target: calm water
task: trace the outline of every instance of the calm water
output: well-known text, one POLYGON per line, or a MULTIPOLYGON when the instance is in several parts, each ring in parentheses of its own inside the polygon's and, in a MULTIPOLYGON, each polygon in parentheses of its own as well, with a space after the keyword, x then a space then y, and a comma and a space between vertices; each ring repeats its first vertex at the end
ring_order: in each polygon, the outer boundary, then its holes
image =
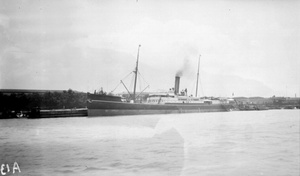
POLYGON ((226 175, 231 176, 252 175, 266 175, 270 176, 281 175, 299 176, 299 128, 300 110, 275 110, 273 111, 261 111, 213 113, 137 116, 90 118, 75 118, 41 119, 34 120, 26 119, 18 119, 0 120, 0 164, 12 164, 17 162, 21 170, 20 175, 168 175, 172 176, 177 175, 226 175))

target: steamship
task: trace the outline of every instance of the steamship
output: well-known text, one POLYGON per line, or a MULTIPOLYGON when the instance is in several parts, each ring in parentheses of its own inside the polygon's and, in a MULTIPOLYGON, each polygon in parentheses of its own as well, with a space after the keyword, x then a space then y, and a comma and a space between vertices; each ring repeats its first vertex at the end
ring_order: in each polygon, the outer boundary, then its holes
MULTIPOLYGON (((103 94, 93 94, 87 93, 87 100, 88 116, 109 116, 132 115, 161 114, 188 113, 215 112, 220 112, 229 111, 230 105, 219 99, 208 99, 197 97, 197 91, 196 93, 196 97, 190 96, 187 95, 187 91, 183 91, 179 92, 180 81, 180 77, 178 76, 175 77, 175 87, 168 92, 160 93, 153 93, 147 94, 147 98, 143 100, 136 95, 136 83, 138 70, 139 52, 140 45, 139 45, 136 65, 135 72, 134 70, 135 75, 134 90, 132 96, 130 93, 130 100, 126 100, 120 96, 109 95, 103 94)), ((199 61, 198 66, 197 83, 198 81, 199 73, 199 61)), ((196 92, 198 88, 198 82, 197 86, 196 92)), ((200 56, 199 59, 200 62, 200 56)))

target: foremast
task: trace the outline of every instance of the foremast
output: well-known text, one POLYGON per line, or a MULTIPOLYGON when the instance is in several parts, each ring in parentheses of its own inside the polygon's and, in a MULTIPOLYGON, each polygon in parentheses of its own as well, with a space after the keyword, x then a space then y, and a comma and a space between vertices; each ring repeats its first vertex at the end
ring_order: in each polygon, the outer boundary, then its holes
POLYGON ((141 46, 140 44, 138 47, 138 49, 137 58, 135 72, 134 70, 135 75, 134 88, 133 97, 132 97, 134 104, 136 100, 136 89, 137 79, 138 69, 139 55, 139 50, 141 46))

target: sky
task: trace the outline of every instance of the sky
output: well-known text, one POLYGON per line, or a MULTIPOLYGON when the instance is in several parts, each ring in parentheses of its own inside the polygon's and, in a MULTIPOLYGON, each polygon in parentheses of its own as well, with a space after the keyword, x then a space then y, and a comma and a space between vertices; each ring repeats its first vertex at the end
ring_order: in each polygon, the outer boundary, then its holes
POLYGON ((239 96, 260 96, 264 97, 279 96, 300 97, 300 11, 300 1, 294 0, 281 1, 277 0, 247 0, 243 1, 231 0, 205 0, 201 1, 191 0, 115 0, 71 0, 14 0, 8 1, 0 0, 0 89, 53 89, 65 90, 70 88, 78 91, 91 92, 102 87, 107 92, 118 93, 133 89, 133 73, 136 63, 139 44, 139 70, 137 91, 141 91, 149 85, 145 91, 167 91, 174 86, 176 73, 181 71, 180 89, 188 88, 188 94, 195 95, 196 89, 198 62, 200 57, 200 64, 198 96, 220 96, 224 97, 239 96), (121 79, 125 86, 120 83, 121 79))

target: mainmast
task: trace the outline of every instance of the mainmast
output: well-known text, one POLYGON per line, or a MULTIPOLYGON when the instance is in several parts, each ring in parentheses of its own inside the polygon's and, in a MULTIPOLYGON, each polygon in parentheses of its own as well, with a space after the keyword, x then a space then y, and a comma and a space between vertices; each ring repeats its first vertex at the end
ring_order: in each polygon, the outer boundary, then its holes
POLYGON ((140 44, 138 47, 137 59, 136 64, 136 68, 134 72, 135 74, 134 90, 133 95, 133 100, 135 103, 136 97, 135 98, 136 93, 136 86, 137 80, 138 68, 139 54, 139 50, 141 46, 140 44))
POLYGON ((196 90, 196 96, 197 98, 198 86, 199 72, 200 60, 201 54, 200 56, 199 54, 198 64, 198 68, 197 77, 196 90))

